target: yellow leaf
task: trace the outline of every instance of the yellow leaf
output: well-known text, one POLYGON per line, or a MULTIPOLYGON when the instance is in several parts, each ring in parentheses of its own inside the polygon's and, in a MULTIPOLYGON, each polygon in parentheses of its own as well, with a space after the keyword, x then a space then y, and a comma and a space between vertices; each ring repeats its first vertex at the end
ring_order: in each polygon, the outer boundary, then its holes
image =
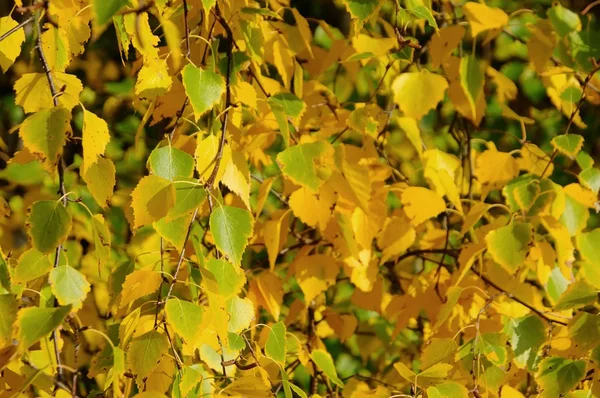
POLYGON ((242 152, 238 151, 231 151, 231 161, 222 166, 225 170, 222 176, 222 181, 229 189, 240 197, 248 209, 250 209, 250 172, 248 167, 248 163, 242 152))
POLYGON ((452 25, 440 29, 438 33, 434 33, 429 44, 432 66, 434 70, 440 67, 444 62, 452 53, 457 47, 465 34, 466 30, 463 26, 457 25, 452 25))
POLYGON ((124 25, 127 33, 131 39, 131 42, 136 49, 146 58, 153 59, 158 59, 158 51, 156 47, 160 41, 159 37, 154 35, 150 26, 149 21, 148 13, 145 12, 140 14, 130 13, 123 16, 124 25))
POLYGON ((525 143, 521 149, 521 157, 518 162, 520 168, 527 171, 533 175, 540 176, 544 173, 544 175, 549 176, 553 174, 554 164, 550 162, 552 158, 537 146, 537 145, 530 143, 525 143))
POLYGON ((399 106, 406 116, 419 120, 438 104, 444 98, 444 94, 449 84, 443 76, 431 73, 424 69, 420 72, 410 73, 403 73, 395 79, 392 85, 392 89, 394 93, 394 100, 399 106))
POLYGON ((175 190, 173 184, 169 181, 155 175, 150 175, 142 178, 134 190, 131 194, 134 217, 134 230, 142 226, 150 224, 160 219, 166 215, 175 202, 175 190))
POLYGON ((83 44, 91 37, 91 31, 89 24, 94 15, 91 7, 83 7, 78 3, 72 0, 53 0, 50 4, 50 14, 53 15, 60 28, 65 30, 68 38, 68 47, 71 53, 75 55, 83 53, 84 49, 83 44))
POLYGON ((582 204, 587 207, 594 209, 597 201, 598 201, 597 194, 593 191, 584 187, 577 183, 573 183, 563 187, 564 193, 570 196, 576 201, 582 204))
POLYGON ((86 182, 87 186, 97 203, 104 208, 107 208, 108 202, 112 196, 114 187, 116 183, 116 170, 112 160, 103 157, 99 157, 96 162, 91 165, 83 176, 84 181, 86 182))
POLYGON ((531 36, 527 42, 528 53, 537 73, 541 74, 546 70, 556 44, 557 40, 553 27, 549 20, 542 19, 535 25, 527 25, 531 33, 531 36))
MULTIPOLYGON (((0 42, 0 66, 5 73, 14 62, 21 52, 21 47, 25 39, 25 35, 22 27, 0 42)), ((18 23, 10 17, 8 16, 0 18, 0 35, 4 34, 18 25, 18 23)))
POLYGON ((503 103, 510 101, 516 98, 518 93, 518 89, 515 83, 505 75, 490 66, 491 67, 487 67, 486 72, 492 79, 492 80, 496 86, 496 91, 498 96, 498 100, 503 103))
MULTIPOLYGON (((14 87, 16 94, 15 103, 23 107, 26 114, 49 108, 54 106, 51 92, 47 78, 44 73, 28 73, 22 75, 20 79, 15 82, 14 87)), ((59 104, 70 110, 75 106, 79 104, 79 95, 83 89, 81 81, 73 75, 57 72, 52 72, 57 90, 61 90, 65 86, 65 90, 60 93, 58 97, 59 104)))
POLYGON ((363 34, 359 34, 352 38, 352 44, 358 53, 372 53, 374 56, 379 57, 385 56, 390 50, 396 46, 397 40, 393 38, 375 38, 368 35, 363 34))
POLYGON ((135 94, 142 99, 153 99, 168 92, 172 84, 172 79, 167 68, 167 64, 165 60, 151 58, 148 62, 147 60, 139 71, 135 87, 135 94))
POLYGON ((445 210, 446 208, 444 200, 435 192, 426 188, 420 187, 407 187, 402 194, 401 201, 404 207, 403 208, 407 215, 411 220, 412 226, 417 226, 429 219, 436 216, 445 210))
POLYGON ((260 187, 256 203, 255 212, 255 218, 259 218, 258 217, 262 211, 270 193, 275 177, 270 177, 265 179, 264 179, 260 187))
POLYGON ((159 287, 162 282, 161 274, 153 271, 137 270, 127 276, 123 284, 123 289, 121 296, 120 306, 121 308, 126 306, 137 299, 155 292, 159 287))
POLYGON ((519 172, 519 168, 515 158, 509 153, 500 152, 493 149, 484 151, 477 159, 476 174, 478 179, 481 184, 489 184, 494 187, 500 187, 517 176, 519 172))
POLYGON ((405 132, 406 136, 411 143, 415 148, 420 158, 422 158, 424 145, 421 137, 421 133, 416 120, 412 118, 408 117, 398 117, 397 120, 398 126, 405 132))
POLYGON ((256 279, 257 286, 263 297, 265 309, 273 316, 275 320, 279 319, 281 309, 281 305, 283 302, 283 296, 284 292, 283 287, 283 282, 275 273, 267 271, 268 272, 262 272, 256 279))
POLYGON ((41 39, 42 45, 50 70, 58 72, 64 72, 66 68, 71 62, 71 52, 69 49, 69 44, 66 30, 56 28, 50 24, 45 25, 46 30, 42 33, 41 39))
POLYGON ((82 175, 85 176, 91 165, 100 159, 98 158, 104 154, 105 149, 110 140, 110 136, 107 123, 101 118, 91 112, 84 109, 82 138, 83 154, 82 175))
MULTIPOLYGON (((196 168, 200 176, 201 180, 206 181, 212 173, 215 166, 216 166, 215 159, 217 155, 219 142, 219 138, 214 135, 210 135, 198 142, 195 152, 196 168)), ((231 149, 227 143, 223 149, 222 157, 219 166, 214 183, 219 184, 232 158, 231 149)))
POLYGON ((525 396, 519 392, 519 391, 514 388, 507 385, 506 385, 502 387, 501 391, 500 398, 525 398, 525 396))
POLYGON ((494 8, 475 2, 469 2, 464 5, 463 9, 470 24, 473 36, 475 37, 481 32, 494 29, 500 29, 507 25, 509 21, 508 15, 502 10, 498 8, 494 8))
POLYGON ((336 277, 339 272, 339 267, 333 257, 321 254, 318 255, 304 256, 294 261, 293 266, 294 272, 305 298, 305 303, 310 303, 320 294, 325 291, 331 286, 335 284, 336 277))
POLYGON ((252 85, 247 82, 241 81, 232 87, 232 91, 233 97, 236 102, 240 102, 248 106, 253 109, 257 109, 257 95, 256 91, 252 85))
POLYGON ((431 168, 426 168, 424 174, 425 177, 438 194, 442 196, 445 195, 448 199, 456 208, 461 213, 463 212, 462 205, 458 188, 455 182, 446 170, 438 170, 431 168))
POLYGON ((270 268, 273 271, 279 253, 285 243, 288 234, 289 214, 291 210, 289 209, 282 213, 275 219, 270 220, 265 223, 263 230, 263 236, 269 260, 270 268))
MULTIPOLYGON (((335 203, 335 198, 328 195, 316 195, 309 188, 303 187, 292 193, 288 202, 295 216, 308 225, 314 227, 319 227, 322 231, 326 228, 331 216, 331 211, 330 207, 335 203)), ((323 192, 323 187, 320 192, 323 192)))
POLYGON ((312 39, 312 32, 308 23, 306 19, 300 13, 296 8, 291 8, 292 13, 296 22, 302 41, 311 58, 314 58, 311 45, 312 39))
POLYGON ((387 220, 385 225, 378 239, 378 245, 383 251, 381 260, 381 264, 387 262, 390 258, 404 253, 415 242, 416 236, 416 231, 405 217, 392 217, 387 220))
POLYGON ((182 57, 181 44, 181 34, 176 24, 169 19, 163 18, 161 22, 165 36, 170 52, 175 70, 178 70, 181 64, 182 57))

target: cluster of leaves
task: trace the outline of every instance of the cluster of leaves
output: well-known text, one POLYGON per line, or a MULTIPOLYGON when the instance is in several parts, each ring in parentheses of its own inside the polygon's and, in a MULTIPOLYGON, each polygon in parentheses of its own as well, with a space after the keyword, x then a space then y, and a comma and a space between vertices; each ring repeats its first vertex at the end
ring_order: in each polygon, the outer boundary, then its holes
POLYGON ((0 396, 266 397, 270 396, 419 397, 600 397, 600 282, 599 169, 594 166, 600 97, 600 30, 596 2, 579 11, 541 1, 529 10, 512 1, 347 0, 315 2, 272 0, 17 0, 9 14, 0 18, 0 62, 3 86, 12 86, 14 94, 2 94, 0 236, 0 396))

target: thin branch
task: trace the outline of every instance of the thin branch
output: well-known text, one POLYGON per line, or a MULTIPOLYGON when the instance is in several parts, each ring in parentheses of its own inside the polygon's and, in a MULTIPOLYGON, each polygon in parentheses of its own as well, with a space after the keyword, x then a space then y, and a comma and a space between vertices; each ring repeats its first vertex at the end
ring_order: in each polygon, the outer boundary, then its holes
POLYGON ((539 316, 547 321, 551 323, 555 323, 567 326, 568 322, 561 320, 552 318, 543 312, 537 309, 533 306, 529 304, 515 296, 511 293, 502 288, 490 279, 487 277, 474 271, 475 274, 480 277, 480 279, 497 290, 504 293, 510 298, 526 307, 539 316))
MULTIPOLYGON (((271 187, 270 191, 277 199, 283 203, 283 204, 288 205, 288 202, 283 195, 282 195, 273 189, 271 187)), ((251 174, 251 178, 260 183, 261 184, 265 181, 261 178, 253 174, 251 174)))
POLYGON ((183 247, 181 251, 173 278, 169 287, 168 293, 162 303, 164 304, 171 294, 175 284, 182 265, 185 254, 185 247, 189 239, 190 234, 193 226, 194 221, 198 213, 198 208, 196 208, 189 223, 184 240, 183 247))
POLYGON ((185 39, 186 45, 186 57, 189 57, 191 53, 190 46, 190 38, 189 36, 190 32, 188 22, 188 13, 187 0, 183 0, 184 14, 185 39))
POLYGON ((34 16, 31 16, 25 20, 18 25, 14 27, 0 36, 0 42, 1 42, 12 34, 31 22, 35 20, 34 16))
POLYGON ((216 4, 217 18, 219 22, 225 30, 227 34, 229 43, 228 44, 227 54, 226 93, 225 108, 223 118, 221 136, 213 170, 206 183, 206 187, 211 190, 214 184, 220 165, 226 140, 226 135, 229 111, 231 104, 231 91, 230 82, 232 69, 233 47, 233 43, 234 39, 232 31, 227 22, 222 15, 218 4, 216 4))

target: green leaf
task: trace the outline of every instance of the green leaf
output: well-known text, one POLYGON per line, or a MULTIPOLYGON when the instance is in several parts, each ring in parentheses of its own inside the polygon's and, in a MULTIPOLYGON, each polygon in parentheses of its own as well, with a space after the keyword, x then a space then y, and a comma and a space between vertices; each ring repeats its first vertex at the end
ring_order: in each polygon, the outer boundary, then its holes
POLYGON ((600 189, 600 170, 596 168, 591 167, 581 171, 579 174, 579 179, 580 183, 596 193, 598 193, 600 189))
POLYGON ((492 363, 497 366, 503 366, 507 364, 508 358, 508 353, 506 348, 507 336, 502 333, 482 333, 476 340, 475 347, 474 345, 475 354, 482 354, 492 363))
POLYGON ((187 179, 179 179, 173 183, 175 190, 175 204, 169 211, 165 219, 170 220, 174 219, 191 212, 196 208, 201 206, 206 199, 207 194, 201 183, 200 185, 197 180, 189 178, 187 179))
POLYGON ((338 377, 335 366, 333 360, 331 356, 327 351, 320 349, 316 349, 311 352, 310 357, 320 370, 335 384, 343 388, 344 384, 338 377))
POLYGON ((580 151, 577 155, 576 157, 576 161, 582 171, 583 170, 590 168, 594 165, 594 160, 588 153, 584 151, 580 151))
POLYGON ((212 213, 210 217, 210 229, 216 245, 219 250, 228 256, 229 260, 236 265, 239 265, 244 251, 248 243, 248 239, 252 234, 254 221, 251 215, 247 210, 230 206, 218 206, 212 213))
POLYGON ((17 284, 25 283, 45 275, 47 273, 52 269, 52 264, 46 255, 34 249, 29 249, 20 256, 18 260, 17 265, 13 273, 13 282, 17 284))
POLYGON ((266 355, 280 364, 283 365, 285 364, 286 352, 286 328, 283 322, 279 322, 273 325, 272 324, 265 346, 265 351, 266 355))
POLYGON ((451 361, 455 354, 458 348, 458 346, 454 339, 450 338, 432 338, 428 344, 423 350, 421 357, 421 364, 422 368, 426 369, 438 363, 451 361))
POLYGON ((355 32, 358 34, 363 24, 373 15, 374 15, 380 6, 381 2, 378 0, 342 0, 355 23, 355 32))
POLYGON ((554 137, 551 141, 551 143, 555 150, 569 157, 574 158, 578 154, 581 149, 583 145, 584 140, 583 136, 574 134, 565 134, 554 137))
POLYGON ((580 308, 587 305, 593 304, 598 299, 598 294, 596 290, 583 279, 569 285, 559 298, 554 307, 554 309, 558 311, 563 310, 580 308))
POLYGON ((585 376, 586 368, 586 363, 582 360, 572 360, 556 356, 546 358, 541 361, 537 375, 536 380, 539 384, 542 397, 555 398, 565 394, 575 387, 580 380, 585 376))
POLYGON ((527 223, 515 222, 504 227, 491 231, 485 238, 488 250, 494 260, 510 273, 514 273, 524 262, 529 250, 528 245, 532 238, 532 226, 527 223))
POLYGON ((93 0, 93 7, 94 13, 96 17, 96 21, 98 25, 103 25, 110 21, 113 15, 119 11, 123 6, 127 5, 128 0, 93 0))
POLYGON ((159 235, 173 245, 180 253, 185 243, 185 241, 187 230, 191 217, 187 216, 181 216, 181 217, 169 220, 165 217, 153 223, 154 228, 159 235))
POLYGON ((485 81, 485 75, 484 70, 478 60, 475 56, 467 55, 460 60, 460 82, 465 90, 470 106, 472 120, 476 119, 476 108, 479 97, 483 94, 483 88, 485 81))
POLYGON ((11 292, 11 282, 10 275, 9 266, 4 255, 0 249, 0 287, 4 288, 7 292, 11 292))
POLYGON ((111 272, 108 283, 109 287, 109 292, 113 300, 119 296, 123 289, 123 285, 127 276, 132 273, 135 269, 135 261, 128 260, 121 263, 111 272))
POLYGON ((449 381, 427 388, 427 394, 428 398, 469 398, 469 393, 468 389, 461 384, 452 381, 449 381))
POLYGON ((530 371, 535 369, 540 358, 539 354, 539 350, 546 340, 546 334, 544 324, 540 318, 534 315, 513 319, 508 321, 506 333, 509 337, 510 344, 515 356, 514 359, 519 367, 527 367, 530 371))
POLYGON ((239 294, 246 281, 246 277, 244 272, 240 267, 222 259, 211 259, 206 262, 206 268, 214 277, 218 286, 218 292, 214 292, 225 298, 230 298, 239 294))
POLYGON ((12 332, 13 324, 17 318, 17 311, 18 307, 17 302, 12 294, 4 294, 0 296, 0 314, 2 314, 0 317, 0 347, 4 347, 12 342, 12 332))
POLYGON ((173 182, 177 177, 188 178, 192 177, 194 168, 194 160, 191 155, 181 150, 168 145, 160 148, 154 149, 148 158, 149 167, 153 174, 173 182))
POLYGON ((225 91, 225 82, 222 76, 210 71, 201 69, 189 64, 184 67, 182 72, 183 82, 186 94, 188 97, 193 108, 196 121, 203 115, 210 110, 219 102, 221 97, 225 91))
POLYGON ((587 232, 581 233, 576 236, 576 240, 578 249, 582 257, 598 267, 600 267, 600 247, 597 242, 600 242, 600 228, 587 232))
POLYGON ((431 9, 424 5, 422 0, 407 0, 407 10, 412 14, 418 18, 427 20, 430 26, 438 30, 438 26, 432 13, 431 9))
POLYGON ((174 297, 168 300, 165 309, 168 323, 179 336, 187 343, 193 343, 201 331, 202 320, 204 311, 202 307, 196 304, 174 297))
POLYGON ((127 353, 127 359, 132 371, 136 376, 137 385, 143 385, 143 379, 147 378, 157 367, 163 355, 167 352, 169 345, 168 341, 165 335, 155 330, 151 330, 137 337, 132 340, 127 353))
POLYGON ((85 276, 75 269, 67 265, 63 265, 55 268, 50 272, 49 280, 52 290, 60 305, 72 305, 75 310, 81 308, 82 304, 90 290, 90 285, 85 276))
POLYGON ((228 332, 228 336, 229 346, 230 349, 235 351, 242 350, 246 348, 246 343, 242 335, 236 333, 228 332))
POLYGON ((593 349, 600 344, 600 317, 597 315, 581 311, 574 318, 569 321, 568 328, 569 336, 572 342, 572 347, 577 349, 582 355, 586 354, 589 350, 593 349))
POLYGON ((22 350, 26 350, 39 340, 47 335, 60 325, 71 309, 71 305, 67 306, 54 308, 39 308, 35 307, 25 308, 19 311, 16 323, 18 328, 17 338, 19 341, 19 345, 22 350))
POLYGON ((271 107, 275 109, 280 109, 284 112, 286 116, 293 118, 297 118, 301 116, 305 109, 306 105, 303 100, 302 100, 295 95, 291 93, 277 93, 270 97, 268 101, 271 107))
POLYGON ((296 145, 281 152, 277 155, 277 161, 281 168, 283 173, 295 183, 309 188, 311 191, 316 192, 323 182, 317 175, 315 167, 315 160, 326 152, 331 147, 321 140, 316 142, 296 145))
POLYGON ((566 227, 571 236, 575 236, 586 227, 589 216, 589 212, 588 208, 575 198, 570 195, 565 195, 564 208, 560 218, 561 223, 566 227))
POLYGON ((56 249, 58 245, 66 239, 71 229, 71 217, 60 201, 38 201, 33 204, 28 220, 29 224, 28 233, 32 240, 33 247, 42 253, 46 254, 56 249))
POLYGON ((555 30, 559 37, 566 37, 570 33, 576 31, 581 31, 582 25, 578 14, 564 7, 557 2, 546 12, 555 30))
POLYGON ((57 164, 59 156, 62 152, 71 119, 71 111, 62 106, 40 110, 27 118, 20 127, 20 135, 23 140, 23 144, 31 153, 36 155, 41 161, 52 168, 57 164))

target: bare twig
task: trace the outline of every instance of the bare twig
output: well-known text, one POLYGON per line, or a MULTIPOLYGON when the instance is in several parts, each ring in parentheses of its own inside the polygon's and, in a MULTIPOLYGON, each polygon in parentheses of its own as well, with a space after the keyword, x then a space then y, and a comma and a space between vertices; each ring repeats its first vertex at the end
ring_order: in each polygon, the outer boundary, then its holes
POLYGON ((162 303, 162 304, 166 303, 171 294, 175 284, 183 262, 185 254, 185 247, 189 238, 193 225, 195 219, 198 213, 198 208, 196 208, 192 216, 185 235, 183 247, 181 251, 173 278, 169 287, 168 293, 162 303))
POLYGON ((30 16, 30 17, 26 19, 22 22, 0 36, 0 42, 1 42, 12 34, 31 22, 34 21, 34 16, 30 16))
POLYGON ((184 24, 185 32, 186 52, 186 57, 189 57, 191 52, 190 51, 190 40, 189 36, 190 32, 188 22, 188 13, 187 0, 183 0, 184 14, 184 24))

